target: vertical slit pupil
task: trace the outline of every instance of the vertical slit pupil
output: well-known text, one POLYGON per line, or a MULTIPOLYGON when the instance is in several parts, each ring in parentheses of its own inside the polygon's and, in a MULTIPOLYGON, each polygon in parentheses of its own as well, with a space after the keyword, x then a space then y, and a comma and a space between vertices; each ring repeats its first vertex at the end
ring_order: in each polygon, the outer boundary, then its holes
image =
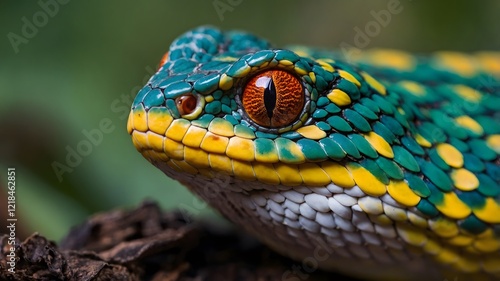
POLYGON ((272 118, 274 109, 276 105, 276 90, 273 79, 271 78, 268 85, 264 92, 264 104, 266 109, 267 115, 270 119, 272 118))

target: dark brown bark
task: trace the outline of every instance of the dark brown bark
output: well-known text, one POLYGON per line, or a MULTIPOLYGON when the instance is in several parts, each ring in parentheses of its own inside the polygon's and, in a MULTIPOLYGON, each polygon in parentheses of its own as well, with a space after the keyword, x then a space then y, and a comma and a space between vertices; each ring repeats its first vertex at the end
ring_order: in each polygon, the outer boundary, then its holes
MULTIPOLYGON (((72 229, 59 246, 38 234, 33 234, 24 241, 16 243, 16 265, 14 274, 8 272, 7 255, 9 251, 8 236, 0 236, 1 247, 0 256, 0 280, 146 280, 157 281, 162 280, 173 281, 230 280, 284 280, 284 273, 301 265, 276 254, 253 239, 230 229, 222 229, 206 223, 192 222, 176 212, 164 213, 155 203, 145 202, 135 210, 125 211, 120 210, 96 215, 90 218, 83 224, 72 229)), ((317 271, 309 273, 302 270, 301 275, 287 275, 288 280, 348 280, 334 274, 317 271)))

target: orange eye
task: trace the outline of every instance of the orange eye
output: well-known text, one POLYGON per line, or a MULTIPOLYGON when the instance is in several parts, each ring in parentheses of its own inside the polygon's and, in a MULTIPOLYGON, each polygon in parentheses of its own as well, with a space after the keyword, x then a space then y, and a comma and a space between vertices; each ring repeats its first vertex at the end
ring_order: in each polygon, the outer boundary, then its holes
POLYGON ((194 95, 190 94, 182 96, 176 98, 175 102, 180 115, 188 115, 194 112, 197 106, 197 99, 194 95))
POLYGON ((301 83, 298 78, 286 71, 280 70, 270 70, 258 74, 249 81, 245 87, 242 98, 242 104, 250 119, 259 125, 269 128, 277 128, 287 126, 297 119, 304 106, 304 91, 301 83))
POLYGON ((161 68, 168 60, 168 58, 169 52, 167 51, 162 57, 158 68, 161 68))

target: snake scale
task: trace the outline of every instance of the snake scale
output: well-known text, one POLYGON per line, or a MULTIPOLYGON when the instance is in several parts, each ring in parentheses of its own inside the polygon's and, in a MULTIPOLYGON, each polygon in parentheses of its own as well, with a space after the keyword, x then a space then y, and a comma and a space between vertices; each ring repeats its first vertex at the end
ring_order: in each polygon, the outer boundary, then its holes
MULTIPOLYGON (((158 71, 137 95, 132 105, 127 127, 136 148, 145 158, 168 176, 181 182, 230 220, 278 252, 314 268, 318 267, 370 280, 500 280, 500 52, 481 52, 470 54, 442 52, 418 56, 395 50, 369 50, 347 57, 341 52, 330 52, 302 46, 277 48, 262 38, 240 31, 224 31, 211 27, 199 27, 178 37, 163 58, 158 71)), ((301 275, 285 272, 282 280, 302 280, 301 275)))

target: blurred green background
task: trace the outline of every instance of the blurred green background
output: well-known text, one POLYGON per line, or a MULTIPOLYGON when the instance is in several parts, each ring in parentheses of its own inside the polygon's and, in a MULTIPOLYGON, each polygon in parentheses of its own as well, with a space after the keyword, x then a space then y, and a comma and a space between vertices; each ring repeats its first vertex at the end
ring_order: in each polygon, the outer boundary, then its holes
POLYGON ((373 14, 399 2, 400 13, 392 15, 386 26, 381 28, 377 35, 370 38, 367 48, 384 47, 401 49, 416 52, 429 52, 435 50, 452 50, 467 51, 500 49, 500 16, 500 1, 412 1, 408 0, 362 1, 254 1, 244 0, 174 1, 157 0, 145 1, 70 1, 43 0, 39 1, 0 1, 0 172, 1 232, 5 232, 7 167, 15 167, 17 171, 17 200, 18 236, 22 239, 35 230, 57 241, 63 237, 70 227, 81 222, 90 214, 117 207, 130 207, 147 198, 158 200, 166 208, 180 208, 195 215, 212 214, 189 194, 187 190, 165 176, 137 153, 126 131, 126 116, 133 97, 151 75, 172 40, 182 33, 196 26, 210 24, 226 29, 244 29, 269 39, 278 46, 289 44, 302 44, 337 49, 342 41, 354 46, 355 26, 364 29, 369 22, 374 20, 373 14), (64 172, 59 180, 53 168, 55 161, 65 166, 68 149, 74 149, 87 138, 83 132, 98 129, 101 121, 106 119, 114 129, 97 142, 71 171, 64 172), (26 22, 39 25, 30 29, 26 22), (47 5, 51 12, 44 12, 43 7, 47 5))

